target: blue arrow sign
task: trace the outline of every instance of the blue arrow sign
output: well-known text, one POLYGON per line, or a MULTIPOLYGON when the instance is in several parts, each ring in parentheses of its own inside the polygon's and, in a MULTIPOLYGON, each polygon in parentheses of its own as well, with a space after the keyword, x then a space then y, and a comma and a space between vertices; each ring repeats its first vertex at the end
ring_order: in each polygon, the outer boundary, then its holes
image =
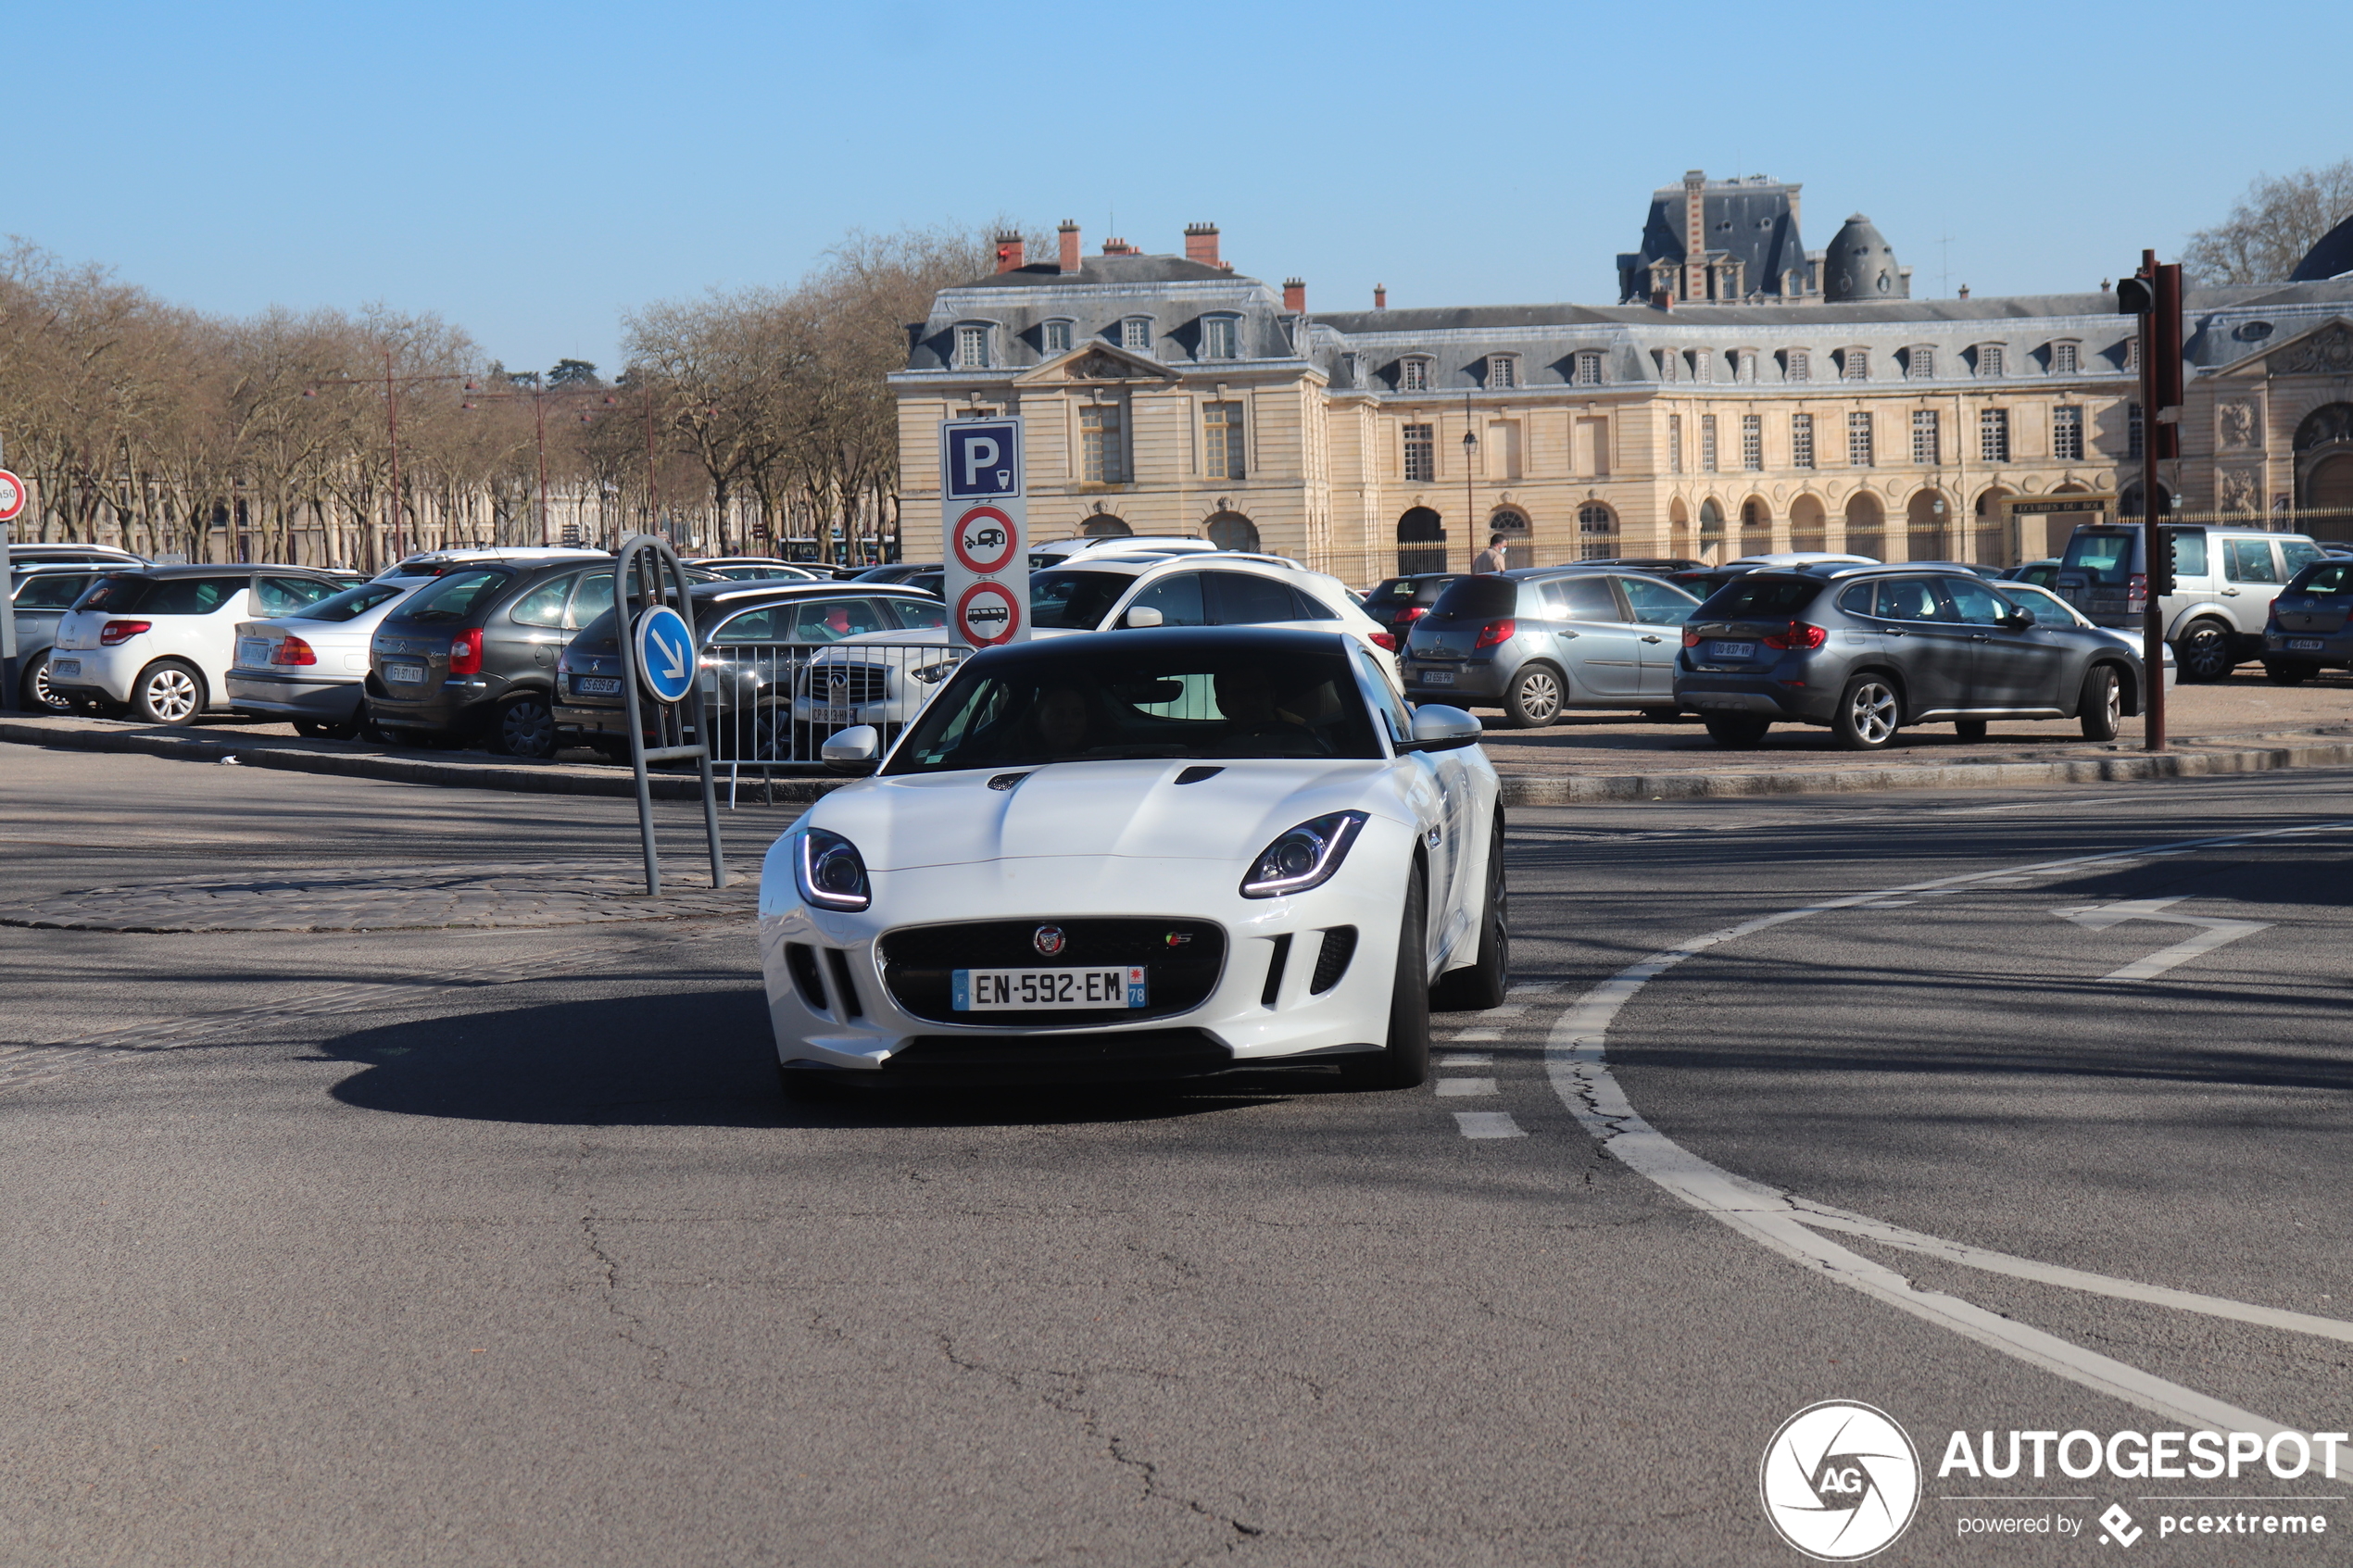
POLYGON ((698 664, 687 626, 679 613, 666 606, 655 606, 639 613, 634 632, 635 646, 641 684, 653 698, 665 704, 675 704, 691 691, 698 664))

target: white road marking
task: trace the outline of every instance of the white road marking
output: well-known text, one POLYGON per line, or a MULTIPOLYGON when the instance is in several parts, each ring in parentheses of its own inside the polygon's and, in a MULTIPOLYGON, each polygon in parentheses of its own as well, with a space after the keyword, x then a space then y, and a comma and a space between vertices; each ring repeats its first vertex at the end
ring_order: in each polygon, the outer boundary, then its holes
POLYGON ((1508 1112, 1475 1111, 1453 1112, 1463 1137, 1478 1139, 1509 1138, 1528 1135, 1508 1112))
POLYGON ((2137 920, 2206 927, 2198 934, 2158 951, 2099 978, 2104 982, 2147 980, 2228 943, 2268 928, 2273 922, 2204 917, 2171 912, 2171 906, 2183 902, 2186 895, 2163 898, 2124 901, 2102 906, 2087 906, 2053 909, 2052 914, 2091 930, 2103 931, 2129 921, 2137 920))
POLYGON ((1487 1053, 1464 1052, 1443 1055, 1438 1059, 1435 1065, 1442 1069, 1485 1067, 1492 1066, 1492 1056, 1487 1053))
POLYGON ((1457 1077, 1437 1079, 1434 1091, 1441 1098, 1461 1098, 1492 1096, 1498 1093, 1496 1080, 1492 1078, 1457 1077))
POLYGON ((1919 901, 1912 899, 1891 898, 1874 900, 1856 907, 1874 909, 1890 909, 1910 907, 1919 901))
MULTIPOLYGON (((1556 1018, 1547 1041, 1547 1072, 1558 1097, 1609 1154, 1689 1204, 1775 1252, 1886 1304, 2079 1384, 2163 1415, 2208 1428, 2274 1434, 2289 1430, 2271 1421, 1941 1292, 1919 1289, 1896 1271, 1824 1238, 1815 1228, 1841 1230, 1982 1268, 2137 1299, 2353 1341, 2353 1325, 2061 1269, 1931 1237, 1810 1202, 1719 1168, 1670 1140, 1636 1112, 1604 1060, 1607 1031, 1620 1009, 1657 975, 1712 947, 1798 919, 1870 903, 1893 894, 1959 891, 1992 878, 2035 872, 2115 868, 2124 855, 2082 857, 1836 898, 1753 918, 1654 954, 1592 989, 1556 1018)), ((2167 847, 2185 850, 2347 830, 2353 822, 2339 822, 2167 847)))
MULTIPOLYGON (((1504 1032, 1500 1029, 1491 1028, 1472 1028, 1460 1031, 1447 1037, 1452 1042, 1480 1042, 1501 1040, 1504 1032)), ((1490 1013, 1481 1016, 1493 1016, 1490 1013)))

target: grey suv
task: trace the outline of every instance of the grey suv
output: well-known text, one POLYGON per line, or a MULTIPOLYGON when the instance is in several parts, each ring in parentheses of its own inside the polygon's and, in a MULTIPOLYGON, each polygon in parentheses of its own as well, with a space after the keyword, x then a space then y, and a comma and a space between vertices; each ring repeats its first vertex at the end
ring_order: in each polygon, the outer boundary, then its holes
POLYGON ((1462 708, 1501 708, 1516 728, 1542 728, 1567 709, 1632 709, 1670 716, 1678 709, 1673 686, 1680 628, 1700 601, 1681 589, 1644 573, 1565 567, 1528 569, 1463 578, 1446 588, 1411 628, 1401 660, 1408 696, 1417 702, 1441 702, 1462 708))
MULTIPOLYGON (((2238 664, 2261 653, 2271 602, 2288 580, 2323 552, 2308 535, 2270 533, 2259 528, 2181 527, 2174 531, 2175 592, 2160 600, 2166 640, 2172 646, 2183 681, 2210 682, 2223 679, 2238 664)), ((2136 633, 2143 624, 2146 595, 2146 549, 2140 525, 2084 525, 2074 530, 2057 571, 2056 590, 2085 616, 2101 625, 2136 633)))
POLYGON ((2140 711, 2143 670, 2134 641, 2120 632, 2061 620, 2057 605, 2037 615, 2024 593, 2014 600, 1966 569, 1870 565, 1800 572, 1757 571, 1732 581, 1709 598, 1685 625, 1674 693, 1679 702, 1702 713, 1712 737, 1726 746, 1754 746, 1776 721, 1831 726, 1841 746, 1860 751, 1883 747, 1907 724, 1950 721, 1963 738, 1982 738, 1989 720, 2076 719, 2088 740, 2114 739, 2121 717, 2140 711))

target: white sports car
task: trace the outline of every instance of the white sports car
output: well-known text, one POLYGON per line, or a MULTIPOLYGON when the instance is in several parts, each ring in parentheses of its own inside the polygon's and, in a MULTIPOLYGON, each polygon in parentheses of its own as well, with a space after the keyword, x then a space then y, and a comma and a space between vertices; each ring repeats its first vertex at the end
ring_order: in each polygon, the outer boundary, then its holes
MULTIPOLYGON (((1434 705, 1409 711, 1365 647, 1343 633, 1222 627, 1144 631, 1011 646, 975 654, 902 735, 875 775, 824 797, 766 855, 758 917, 767 997, 786 1090, 828 1077, 934 1083, 1183 1076, 1239 1067, 1328 1060, 1364 1087, 1409 1087, 1427 1073, 1430 1009, 1490 1008, 1502 1002, 1509 957, 1498 783, 1471 715, 1434 705)), ((878 738, 863 726, 837 734, 824 750, 839 765, 872 768, 878 738)))

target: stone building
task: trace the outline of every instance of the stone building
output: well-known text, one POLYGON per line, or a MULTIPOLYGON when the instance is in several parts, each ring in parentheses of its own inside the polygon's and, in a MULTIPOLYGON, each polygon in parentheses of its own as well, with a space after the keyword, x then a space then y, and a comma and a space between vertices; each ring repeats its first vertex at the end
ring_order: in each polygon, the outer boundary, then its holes
MULTIPOLYGON (((1057 258, 1034 265, 1009 241, 996 275, 940 293, 894 383, 900 411, 905 558, 937 558, 937 424, 947 417, 1003 411, 1028 416, 1032 535, 1176 532, 1288 555, 1361 583, 1403 570, 1462 569, 1492 532, 1505 535, 1516 564, 1630 555, 1718 558, 1771 549, 1844 549, 1886 559, 1955 559, 2006 564, 2051 553, 2082 514, 2002 521, 2001 497, 2116 490, 2139 508, 2139 418, 2133 319, 2117 314, 2114 293, 1916 300, 1892 246, 1858 214, 1822 253, 1802 252, 1796 186, 1699 181, 1699 222, 1747 221, 1755 243, 1670 249, 1646 226, 1643 250, 1619 258, 1621 277, 1646 284, 1642 303, 1395 308, 1311 313, 1299 279, 1277 287, 1230 270, 1211 224, 1187 230, 1185 255, 1147 256, 1118 240, 1082 258, 1076 226, 1064 224, 1057 258)), ((2183 459, 2168 464, 2162 505, 2183 516, 2263 517, 2335 538, 2353 533, 2353 277, 2190 292, 2183 459)))

